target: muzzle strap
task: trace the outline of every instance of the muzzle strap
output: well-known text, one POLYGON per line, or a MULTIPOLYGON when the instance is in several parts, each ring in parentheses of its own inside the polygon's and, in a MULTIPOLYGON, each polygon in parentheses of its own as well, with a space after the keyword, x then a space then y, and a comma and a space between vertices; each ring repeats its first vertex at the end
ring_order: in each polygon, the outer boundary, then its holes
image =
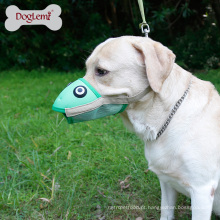
POLYGON ((94 101, 87 104, 86 104, 72 108, 65 108, 65 112, 67 117, 72 117, 89 111, 96 110, 94 109, 98 108, 103 105, 104 101, 105 100, 101 97, 99 98, 94 101))
POLYGON ((148 87, 146 89, 135 95, 130 97, 128 96, 102 96, 106 99, 105 103, 106 102, 105 104, 129 104, 135 102, 139 100, 143 97, 152 90, 150 89, 152 88, 148 87))

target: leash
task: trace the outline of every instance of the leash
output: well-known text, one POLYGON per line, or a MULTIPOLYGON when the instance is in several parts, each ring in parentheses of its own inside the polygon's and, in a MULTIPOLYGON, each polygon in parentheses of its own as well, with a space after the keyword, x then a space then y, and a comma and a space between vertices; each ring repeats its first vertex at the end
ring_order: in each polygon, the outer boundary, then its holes
POLYGON ((146 34, 145 35, 145 37, 148 37, 148 33, 150 32, 150 28, 146 21, 145 16, 143 4, 143 0, 138 0, 139 7, 142 19, 142 23, 139 24, 139 28, 141 29, 142 33, 146 34))

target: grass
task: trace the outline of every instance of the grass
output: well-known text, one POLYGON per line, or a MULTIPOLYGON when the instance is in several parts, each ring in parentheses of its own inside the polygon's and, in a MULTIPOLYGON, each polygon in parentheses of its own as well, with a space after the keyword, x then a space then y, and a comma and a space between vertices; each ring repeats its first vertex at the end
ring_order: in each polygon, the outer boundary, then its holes
MULTIPOLYGON (((126 131, 118 115, 78 124, 68 125, 62 115, 51 110, 53 102, 59 93, 68 83, 84 76, 82 72, 69 73, 49 72, 6 71, 0 73, 0 108, 1 112, 0 121, 0 219, 8 220, 19 219, 100 219, 105 215, 105 219, 135 219, 139 217, 146 219, 159 219, 160 213, 160 189, 159 182, 155 174, 147 170, 147 162, 144 156, 144 145, 135 135, 126 131)), ((207 73, 198 74, 200 78, 212 81, 220 92, 220 70, 212 70, 207 73)), ((191 211, 187 209, 176 210, 177 219, 189 219, 191 211)), ((178 201, 179 206, 190 206, 190 200, 180 194, 178 201)))

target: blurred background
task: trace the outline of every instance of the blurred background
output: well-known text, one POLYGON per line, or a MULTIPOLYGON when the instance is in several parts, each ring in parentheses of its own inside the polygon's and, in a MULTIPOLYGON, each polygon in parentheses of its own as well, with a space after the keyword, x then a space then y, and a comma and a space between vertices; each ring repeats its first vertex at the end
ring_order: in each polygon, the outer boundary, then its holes
MULTIPOLYGON (((94 48, 99 43, 110 37, 115 37, 123 35, 141 35, 138 25, 142 22, 138 5, 137 0, 70 0, 56 1, 46 0, 42 1, 34 0, 0 0, 0 69, 16 68, 35 69, 51 68, 66 71, 84 67, 84 61, 94 48), (18 31, 12 32, 7 31, 4 26, 4 21, 6 20, 5 9, 10 5, 16 5, 22 10, 38 10, 43 9, 53 3, 58 4, 62 9, 61 17, 63 21, 63 25, 61 29, 54 32, 43 26, 22 26, 18 31)), ((144 0, 146 19, 150 26, 151 30, 150 37, 155 40, 161 42, 172 49, 177 56, 177 61, 183 66, 188 69, 218 68, 220 64, 220 0, 156 0, 152 1, 148 0, 144 0)))

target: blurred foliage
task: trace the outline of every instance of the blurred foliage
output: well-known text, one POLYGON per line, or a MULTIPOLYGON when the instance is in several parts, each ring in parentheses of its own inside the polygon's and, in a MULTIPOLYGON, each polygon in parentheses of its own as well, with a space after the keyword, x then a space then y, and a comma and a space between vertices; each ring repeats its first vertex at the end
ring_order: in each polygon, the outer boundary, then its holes
MULTIPOLYGON (((137 0, 70 0, 56 1, 46 0, 42 1, 34 0, 0 0, 0 69, 18 68, 33 69, 39 69, 49 68, 67 71, 77 68, 83 68, 85 60, 97 44, 110 37, 115 37, 123 35, 141 35, 140 30, 138 28, 141 18, 137 2, 137 0), (16 5, 22 10, 39 10, 43 9, 52 3, 60 5, 62 9, 61 17, 63 21, 63 25, 61 29, 57 31, 52 31, 43 26, 22 26, 18 31, 10 32, 5 29, 4 24, 6 18, 5 11, 8 5, 16 5)), ((162 42, 165 46, 170 46, 177 55, 177 61, 181 61, 186 68, 191 69, 217 68, 220 64, 220 35, 217 21, 219 18, 214 2, 217 0, 203 0, 199 2, 196 0, 158 0, 152 1, 148 0, 144 0, 146 19, 149 23, 151 30, 150 37, 155 40, 162 42)))
POLYGON ((185 36, 177 38, 175 41, 175 48, 174 50, 177 57, 177 61, 179 60, 183 62, 186 69, 216 69, 220 67, 220 40, 218 32, 216 32, 216 27, 210 26, 207 27, 209 28, 201 29, 195 32, 191 30, 189 30, 187 34, 185 36))

